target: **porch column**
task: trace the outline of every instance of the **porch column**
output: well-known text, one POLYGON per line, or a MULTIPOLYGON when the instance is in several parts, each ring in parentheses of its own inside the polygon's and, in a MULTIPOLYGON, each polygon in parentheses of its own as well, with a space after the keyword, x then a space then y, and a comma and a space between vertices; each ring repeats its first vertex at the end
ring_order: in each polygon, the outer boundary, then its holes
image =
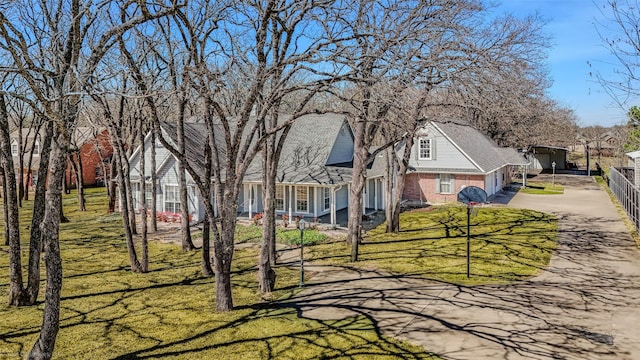
POLYGON ((248 193, 249 209, 248 213, 249 215, 249 219, 252 219, 253 216, 252 211, 253 213, 252 202, 253 202, 252 195, 252 185, 249 184, 248 193))
POLYGON ((293 221, 293 216, 292 218, 293 213, 292 213, 293 195, 293 186, 290 185, 289 188, 289 221, 293 221))
POLYGON ((522 181, 523 187, 526 187, 526 181, 527 171, 527 167, 526 165, 522 167, 523 170, 522 175, 522 181))
POLYGON ((314 214, 314 218, 317 218, 318 216, 317 209, 318 211, 318 190, 317 192, 318 187, 314 186, 315 187, 312 187, 314 195, 314 199, 313 204, 314 208, 313 212, 314 214))
POLYGON ((335 187, 332 187, 330 191, 330 214, 331 224, 334 229, 336 228, 336 203, 335 205, 336 199, 336 192, 335 187))
POLYGON ((375 179, 374 182, 374 199, 375 205, 374 203, 374 208, 377 212, 378 208, 378 185, 379 179, 375 179))

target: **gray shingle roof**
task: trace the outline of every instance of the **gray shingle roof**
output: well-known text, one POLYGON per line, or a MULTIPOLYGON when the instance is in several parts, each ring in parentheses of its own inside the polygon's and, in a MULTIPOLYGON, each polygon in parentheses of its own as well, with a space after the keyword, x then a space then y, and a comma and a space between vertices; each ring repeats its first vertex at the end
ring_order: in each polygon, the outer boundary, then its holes
POLYGON ((525 166, 530 164, 531 162, 522 155, 512 148, 496 148, 496 151, 501 155, 504 160, 508 165, 521 166, 525 166))
MULTIPOLYGON (((332 114, 312 114, 296 119, 289 131, 287 139, 284 143, 278 168, 277 181, 281 183, 311 184, 343 184, 351 181, 351 167, 343 164, 328 164, 329 155, 346 119, 344 115, 332 114)), ((187 159, 197 173, 202 177, 205 168, 204 155, 204 145, 208 131, 204 123, 185 123, 185 150, 187 159)), ((260 151, 250 165, 243 181, 252 182, 262 182, 262 157, 260 151)), ((161 126, 173 143, 177 144, 176 123, 165 122, 161 126)), ((221 151, 225 149, 223 131, 221 127, 215 137, 221 151)), ((224 156, 221 156, 221 165, 224 166, 224 156)))
POLYGON ((448 137, 481 169, 482 173, 489 173, 506 165, 505 161, 501 154, 496 149, 498 148, 497 144, 472 126, 460 120, 450 120, 448 121, 432 121, 433 125, 448 137))
MULTIPOLYGON (((185 153, 187 160, 199 176, 204 176, 206 163, 205 162, 205 147, 208 131, 206 124, 200 123, 184 122, 185 148, 185 153)), ((177 128, 176 123, 168 122, 162 123, 162 127, 166 135, 170 137, 171 142, 177 145, 177 128)), ((217 135, 215 138, 220 150, 225 150, 223 136, 217 135)), ((224 166, 225 157, 221 155, 221 165, 224 166)))
MULTIPOLYGON (((351 167, 345 165, 328 163, 333 146, 346 120, 345 115, 333 114, 313 114, 304 116, 295 120, 284 143, 278 167, 277 181, 281 183, 314 184, 342 184, 351 181, 351 167)), ((258 182, 262 180, 262 157, 259 153, 252 163, 245 177, 245 181, 252 182, 258 182)))

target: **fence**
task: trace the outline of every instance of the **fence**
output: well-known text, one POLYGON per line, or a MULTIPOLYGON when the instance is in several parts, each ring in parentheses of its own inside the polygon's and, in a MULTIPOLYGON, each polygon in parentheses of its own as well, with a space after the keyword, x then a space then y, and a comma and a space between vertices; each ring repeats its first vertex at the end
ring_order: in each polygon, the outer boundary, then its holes
POLYGON ((637 231, 640 231, 640 208, 639 204, 640 196, 640 190, 633 184, 634 170, 631 168, 611 168, 609 179, 609 188, 624 208, 628 216, 633 223, 637 231))

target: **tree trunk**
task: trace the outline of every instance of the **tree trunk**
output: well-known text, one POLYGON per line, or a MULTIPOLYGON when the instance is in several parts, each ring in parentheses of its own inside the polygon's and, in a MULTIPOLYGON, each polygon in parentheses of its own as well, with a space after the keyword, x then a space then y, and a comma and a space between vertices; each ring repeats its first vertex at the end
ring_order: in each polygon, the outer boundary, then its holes
POLYGON ((365 132, 364 123, 357 124, 354 130, 354 153, 353 164, 352 183, 350 189, 349 214, 348 241, 351 245, 351 261, 358 261, 359 244, 361 241, 362 215, 363 207, 363 191, 366 178, 366 163, 368 154, 368 150, 364 145, 363 139, 364 135, 358 132, 365 132))
POLYGON ((79 211, 87 211, 84 202, 84 196, 82 188, 82 179, 80 163, 80 156, 79 151, 69 155, 69 162, 74 175, 75 175, 75 180, 78 198, 79 211))
MULTIPOLYGON (((134 244, 133 235, 131 228, 129 205, 129 201, 126 200, 128 195, 125 186, 125 173, 122 167, 120 154, 116 154, 118 161, 117 171, 118 187, 120 194, 122 210, 123 227, 125 231, 127 247, 129 255, 131 268, 132 272, 140 272, 141 270, 134 244)), ((118 148, 113 150, 117 153, 121 150, 119 146, 118 148)))
POLYGON ((6 192, 4 200, 7 210, 7 216, 5 226, 8 230, 9 258, 9 305, 19 306, 25 304, 25 294, 23 286, 20 240, 20 230, 17 187, 13 161, 11 153, 11 147, 9 131, 9 123, 4 96, 0 94, 0 142, 1 146, 0 157, 1 166, 4 168, 4 176, 3 183, 6 192))
POLYGON ((46 199, 47 203, 44 219, 42 223, 42 229, 44 245, 44 256, 46 271, 46 288, 43 321, 39 337, 33 346, 28 357, 30 359, 48 359, 52 358, 59 326, 60 304, 60 296, 62 285, 62 262, 60 252, 59 239, 60 209, 62 205, 62 184, 65 172, 67 158, 60 146, 56 146, 54 153, 53 162, 49 174, 46 199))
MULTIPOLYGON (((38 136, 40 132, 40 126, 37 126, 35 130, 35 136, 30 153, 29 152, 29 157, 26 169, 27 169, 25 182, 24 187, 24 200, 29 200, 29 187, 32 182, 32 172, 33 158, 34 154, 33 152, 35 145, 35 140, 38 136)), ((47 139, 43 139, 43 143, 44 141, 47 139)), ((21 174, 23 171, 21 168, 21 174)))
POLYGON ((237 207, 237 192, 232 189, 233 185, 228 185, 224 191, 224 201, 222 205, 221 218, 222 231, 220 241, 214 241, 214 250, 215 256, 214 267, 216 282, 216 311, 229 311, 233 310, 233 304, 231 286, 231 264, 233 257, 237 207))
POLYGON ((202 243, 202 250, 201 267, 203 276, 211 277, 214 273, 211 265, 210 242, 210 225, 209 221, 207 217, 203 220, 202 243))
MULTIPOLYGON (((211 265, 210 242, 210 225, 216 226, 214 232, 218 240, 219 236, 217 229, 217 224, 213 223, 209 221, 210 216, 206 214, 203 224, 201 264, 202 272, 204 276, 212 276, 214 273, 211 265)), ((212 150, 210 142, 210 137, 208 136, 205 145, 205 163, 206 165, 204 179, 202 179, 199 188, 205 204, 212 214, 211 217, 213 217, 213 213, 211 205, 212 196, 211 187, 212 161, 212 150)))
MULTIPOLYGON (((181 211, 181 226, 182 248, 183 251, 191 251, 195 249, 191 236, 189 216, 188 191, 186 181, 186 173, 184 165, 181 161, 178 161, 178 175, 181 211)), ((177 125, 177 131, 178 151, 183 155, 185 154, 184 141, 184 104, 181 104, 180 115, 177 125)))
MULTIPOLYGON (((8 207, 7 200, 3 201, 3 216, 5 227, 4 225, 5 246, 9 246, 9 227, 5 225, 9 223, 8 218, 9 214, 8 213, 8 207)), ((7 192, 5 178, 5 173, 3 167, 0 162, 0 180, 2 187, 2 195, 3 199, 7 198, 7 192)))
POLYGON ((46 202, 47 176, 51 152, 51 139, 53 135, 53 122, 46 127, 46 133, 43 142, 41 152, 41 158, 38 171, 38 181, 35 187, 35 192, 33 204, 33 212, 31 224, 30 245, 27 292, 28 302, 31 306, 36 303, 39 291, 40 283, 40 255, 43 248, 42 233, 41 225, 45 215, 46 202))
POLYGON ((157 232, 158 229, 157 224, 157 175, 156 171, 157 167, 156 160, 156 138, 155 131, 152 131, 151 136, 151 174, 151 190, 152 194, 151 215, 151 232, 157 232))
POLYGON ((393 147, 386 149, 385 184, 385 208, 386 228, 385 230, 387 233, 396 232, 393 230, 398 228, 397 224, 394 223, 394 214, 396 205, 393 201, 393 189, 394 175, 396 168, 395 152, 393 151, 393 147))
POLYGON ((262 294, 269 294, 274 290, 276 278, 276 274, 272 267, 275 263, 275 257, 273 253, 275 249, 275 205, 274 201, 275 195, 275 179, 270 176, 268 169, 272 167, 266 160, 263 168, 265 176, 262 178, 263 190, 262 199, 263 197, 262 239, 259 258, 259 289, 262 294))
POLYGON ((22 130, 22 120, 20 125, 18 129, 18 134, 19 134, 17 142, 18 150, 18 165, 19 169, 18 178, 18 198, 19 206, 22 207, 22 201, 24 198, 25 191, 24 168, 24 152, 22 144, 23 139, 22 130))
POLYGON ((144 273, 148 272, 149 265, 148 254, 148 240, 147 217, 146 192, 146 176, 145 172, 146 158, 146 154, 144 140, 143 123, 140 119, 140 126, 139 137, 141 146, 140 161, 140 193, 142 211, 141 209, 141 241, 142 261, 140 265, 140 271, 144 273))
POLYGON ((117 165, 117 160, 114 153, 112 157, 110 165, 110 180, 108 185, 109 189, 108 194, 109 198, 108 203, 108 209, 109 213, 115 212, 115 207, 117 200, 117 195, 116 191, 117 185, 116 181, 113 181, 112 176, 118 173, 116 169, 117 165))
POLYGON ((86 211, 86 207, 84 189, 83 166, 82 159, 80 151, 76 152, 77 162, 77 173, 76 177, 78 197, 79 211, 86 211))
POLYGON ((127 211, 130 230, 133 235, 137 234, 136 218, 135 209, 136 211, 135 205, 133 199, 133 190, 130 177, 130 165, 122 147, 120 150, 122 151, 120 155, 120 167, 123 172, 124 181, 123 182, 124 195, 123 199, 124 199, 128 206, 128 211, 127 211))
POLYGON ((189 215, 188 199, 188 195, 186 181, 186 174, 184 169, 182 165, 178 162, 179 183, 179 187, 181 208, 181 227, 182 249, 184 251, 190 251, 196 250, 191 237, 189 215))

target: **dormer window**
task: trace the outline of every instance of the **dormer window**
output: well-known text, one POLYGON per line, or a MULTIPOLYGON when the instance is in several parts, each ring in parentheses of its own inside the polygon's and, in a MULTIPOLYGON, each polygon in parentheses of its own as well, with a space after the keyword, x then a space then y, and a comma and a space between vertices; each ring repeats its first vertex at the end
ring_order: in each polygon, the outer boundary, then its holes
POLYGON ((418 159, 421 160, 431 160, 432 156, 432 148, 431 139, 425 138, 419 138, 418 143, 419 147, 418 152, 418 159))

